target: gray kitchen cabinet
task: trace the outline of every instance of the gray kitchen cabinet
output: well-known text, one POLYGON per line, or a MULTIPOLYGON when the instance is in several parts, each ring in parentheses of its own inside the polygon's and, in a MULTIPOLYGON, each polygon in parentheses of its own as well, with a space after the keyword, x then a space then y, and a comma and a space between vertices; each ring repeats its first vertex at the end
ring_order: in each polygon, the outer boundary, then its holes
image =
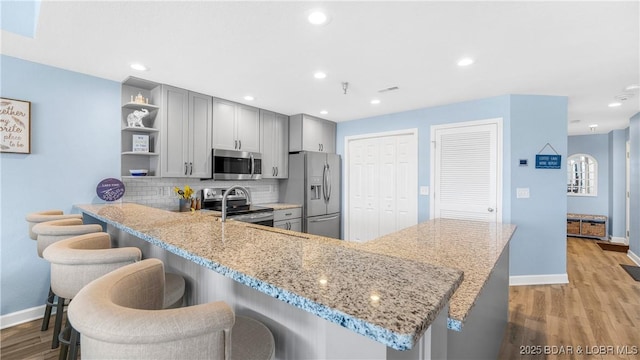
POLYGON ((252 152, 260 152, 260 122, 259 109, 257 108, 237 103, 222 99, 213 98, 213 148, 219 149, 236 150, 252 152))
POLYGON ((293 231, 302 232, 302 224, 301 220, 302 214, 302 207, 297 208, 274 210, 274 227, 293 231))
POLYGON ((161 173, 163 177, 187 177, 202 178, 211 176, 211 145, 212 123, 212 97, 205 95, 174 87, 163 85, 161 89, 162 95, 161 116, 162 122, 161 139, 161 173))
POLYGON ((262 177, 267 178, 284 179, 288 178, 289 127, 289 120, 288 116, 260 109, 260 125, 261 141, 260 141, 262 157, 262 177))
POLYGON ((336 123, 330 121, 305 114, 298 114, 290 117, 290 135, 289 152, 306 151, 322 152, 331 153, 335 153, 336 123))

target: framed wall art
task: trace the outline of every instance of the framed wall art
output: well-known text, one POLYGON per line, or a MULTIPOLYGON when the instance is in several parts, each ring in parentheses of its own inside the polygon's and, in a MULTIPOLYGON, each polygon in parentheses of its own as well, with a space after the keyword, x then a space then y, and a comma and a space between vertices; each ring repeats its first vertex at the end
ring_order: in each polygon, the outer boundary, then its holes
POLYGON ((0 98, 0 152, 30 154, 31 150, 30 144, 31 138, 31 102, 27 101, 5 98, 0 98))

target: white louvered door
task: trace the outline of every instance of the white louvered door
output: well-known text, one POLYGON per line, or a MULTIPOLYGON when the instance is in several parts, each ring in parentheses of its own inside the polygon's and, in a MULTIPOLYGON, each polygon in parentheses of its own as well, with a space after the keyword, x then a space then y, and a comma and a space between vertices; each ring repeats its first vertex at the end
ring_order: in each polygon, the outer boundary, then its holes
POLYGON ((477 124, 471 123, 467 125, 454 124, 450 126, 437 126, 432 133, 432 139, 434 146, 433 166, 432 170, 434 211, 431 218, 447 218, 486 221, 492 222, 501 221, 499 178, 499 152, 500 146, 498 136, 499 122, 490 122, 482 121, 477 124))

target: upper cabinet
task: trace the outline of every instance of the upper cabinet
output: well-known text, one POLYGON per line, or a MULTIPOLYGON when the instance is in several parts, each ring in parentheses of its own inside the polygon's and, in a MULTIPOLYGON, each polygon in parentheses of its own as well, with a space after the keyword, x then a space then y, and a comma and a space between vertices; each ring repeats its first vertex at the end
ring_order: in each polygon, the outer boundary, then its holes
POLYGON ((289 139, 289 152, 306 151, 310 151, 331 153, 335 153, 336 123, 330 121, 304 114, 290 116, 289 139))
POLYGON ((253 107, 217 98, 213 98, 213 148, 219 149, 236 150, 252 152, 260 152, 260 117, 258 108, 253 107))
POLYGON ((261 109, 260 112, 261 154, 262 152, 262 178, 268 178, 283 179, 288 178, 289 126, 289 118, 288 116, 261 109))
POLYGON ((147 170, 147 176, 159 176, 159 121, 157 121, 159 107, 157 103, 158 99, 154 97, 153 92, 161 86, 157 83, 132 77, 128 77, 122 84, 121 91, 122 100, 121 115, 121 176, 131 176, 130 170, 147 170))
POLYGON ((203 178, 211 176, 212 112, 212 97, 178 88, 162 85, 160 90, 161 106, 160 112, 161 124, 161 173, 163 177, 188 177, 203 178))

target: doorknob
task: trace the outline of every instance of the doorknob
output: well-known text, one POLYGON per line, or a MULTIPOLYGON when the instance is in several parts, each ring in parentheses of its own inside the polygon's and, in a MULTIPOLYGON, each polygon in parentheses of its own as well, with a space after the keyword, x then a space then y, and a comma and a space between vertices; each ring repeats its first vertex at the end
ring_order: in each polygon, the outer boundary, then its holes
POLYGON ((489 207, 488 210, 488 212, 493 212, 494 210, 494 209, 489 207))

